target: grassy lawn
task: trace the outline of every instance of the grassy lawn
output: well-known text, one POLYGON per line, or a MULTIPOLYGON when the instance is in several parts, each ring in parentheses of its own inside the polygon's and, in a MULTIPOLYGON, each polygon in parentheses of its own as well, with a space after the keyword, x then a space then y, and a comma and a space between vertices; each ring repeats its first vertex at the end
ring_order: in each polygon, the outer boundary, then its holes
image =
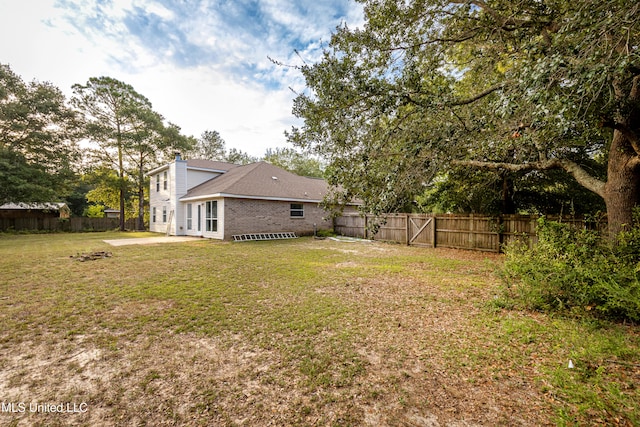
POLYGON ((288 241, 233 243, 202 240, 182 243, 110 247, 101 240, 149 235, 142 233, 0 235, 0 377, 1 425, 301 425, 370 426, 441 425, 640 425, 640 327, 581 321, 502 309, 500 284, 493 273, 500 256, 441 249, 425 249, 378 243, 348 243, 306 238, 288 241), (80 263, 74 256, 95 251, 111 251, 112 257, 80 263), (56 413, 34 406, 68 404, 77 412, 56 413))

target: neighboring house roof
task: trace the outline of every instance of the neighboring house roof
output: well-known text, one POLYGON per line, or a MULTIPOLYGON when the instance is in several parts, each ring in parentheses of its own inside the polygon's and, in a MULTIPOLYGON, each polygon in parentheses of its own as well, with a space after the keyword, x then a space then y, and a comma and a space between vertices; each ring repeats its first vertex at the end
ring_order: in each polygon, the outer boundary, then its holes
POLYGON ((265 162, 259 162, 233 168, 221 175, 192 188, 181 200, 201 199, 208 197, 233 197, 263 199, 320 202, 329 189, 325 180, 299 176, 265 162))
POLYGON ((55 203, 51 202, 41 203, 31 203, 20 202, 16 203, 8 203, 0 205, 0 209, 7 210, 44 210, 57 211, 61 210, 68 209, 67 203, 55 203))

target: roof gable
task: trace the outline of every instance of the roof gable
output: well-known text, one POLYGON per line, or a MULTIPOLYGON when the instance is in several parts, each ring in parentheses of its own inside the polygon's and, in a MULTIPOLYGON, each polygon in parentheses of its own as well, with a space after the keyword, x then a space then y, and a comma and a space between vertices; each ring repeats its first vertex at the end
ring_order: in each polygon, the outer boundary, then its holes
POLYGON ((259 162, 233 168, 221 175, 192 188, 182 199, 203 198, 209 196, 219 196, 275 199, 321 201, 328 190, 327 183, 321 179, 302 177, 265 162, 259 162))

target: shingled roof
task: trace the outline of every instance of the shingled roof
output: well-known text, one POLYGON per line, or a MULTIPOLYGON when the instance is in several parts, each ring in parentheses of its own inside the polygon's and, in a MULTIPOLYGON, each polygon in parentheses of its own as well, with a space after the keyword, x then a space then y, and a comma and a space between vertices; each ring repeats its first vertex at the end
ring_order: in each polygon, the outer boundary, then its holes
POLYGON ((57 202, 33 203, 21 202, 16 203, 7 203, 0 205, 0 209, 7 210, 43 210, 58 211, 62 209, 68 209, 67 203, 57 202))
POLYGON ((227 171, 231 169, 239 166, 240 165, 225 162, 208 160, 206 159, 187 159, 187 167, 191 168, 204 169, 223 171, 227 171))
POLYGON ((329 189, 325 180, 299 176, 265 162, 259 162, 233 168, 221 175, 192 188, 181 200, 198 199, 209 197, 230 197, 301 201, 320 202, 329 189))

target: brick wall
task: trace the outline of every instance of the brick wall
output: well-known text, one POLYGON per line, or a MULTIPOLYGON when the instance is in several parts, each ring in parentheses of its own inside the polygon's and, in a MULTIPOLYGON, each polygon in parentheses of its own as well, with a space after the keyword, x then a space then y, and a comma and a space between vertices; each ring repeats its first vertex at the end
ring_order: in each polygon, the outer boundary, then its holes
POLYGON ((314 229, 314 222, 319 230, 332 230, 332 222, 322 218, 329 214, 319 207, 317 203, 304 203, 304 218, 290 218, 290 202, 226 198, 224 204, 225 239, 230 240, 234 234, 262 233, 271 232, 295 232, 299 235, 312 234, 314 229))

